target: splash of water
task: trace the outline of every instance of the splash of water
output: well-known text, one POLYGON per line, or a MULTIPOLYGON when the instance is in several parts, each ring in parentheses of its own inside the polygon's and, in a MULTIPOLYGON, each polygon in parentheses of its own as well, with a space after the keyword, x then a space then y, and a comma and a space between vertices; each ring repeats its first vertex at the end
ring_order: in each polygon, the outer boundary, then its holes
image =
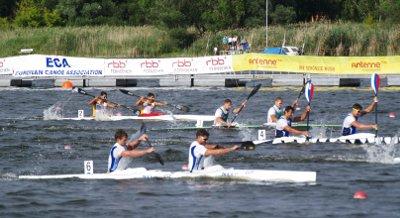
POLYGON ((253 135, 251 130, 247 128, 244 128, 240 130, 239 133, 241 139, 242 137, 242 141, 249 141, 254 140, 251 138, 254 138, 254 133, 253 135))
POLYGON ((43 119, 46 120, 52 120, 56 119, 63 118, 63 109, 68 103, 72 97, 73 96, 69 96, 63 101, 58 101, 54 104, 52 105, 48 108, 44 110, 43 111, 43 119))
POLYGON ((62 115, 63 110, 63 106, 62 102, 56 102, 56 103, 43 111, 43 119, 46 120, 50 120, 59 119, 63 117, 63 113, 62 115))
POLYGON ((390 143, 388 144, 382 143, 379 139, 375 144, 371 145, 366 144, 361 147, 367 152, 366 155, 366 161, 372 163, 394 164, 398 163, 396 156, 399 156, 399 145, 398 140, 393 140, 399 136, 395 135, 392 139, 390 143))
POLYGON ((96 110, 96 115, 95 119, 101 121, 105 121, 110 120, 110 117, 113 116, 113 111, 105 107, 101 107, 101 108, 96 110))

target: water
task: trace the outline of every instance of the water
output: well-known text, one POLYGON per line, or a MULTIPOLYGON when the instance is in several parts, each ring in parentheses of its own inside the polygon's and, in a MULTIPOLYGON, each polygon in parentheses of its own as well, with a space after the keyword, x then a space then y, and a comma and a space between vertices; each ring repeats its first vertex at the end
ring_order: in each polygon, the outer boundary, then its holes
MULTIPOLYGON (((281 184, 251 184, 237 181, 191 180, 168 180, 84 181, 75 179, 38 181, 18 180, 17 175, 27 175, 83 173, 83 160, 94 160, 94 172, 105 172, 107 165, 107 155, 113 143, 113 134, 117 128, 125 129, 130 134, 139 128, 140 122, 129 120, 115 122, 43 120, 43 115, 50 119, 52 115, 67 117, 77 116, 77 110, 83 109, 88 116, 91 109, 85 104, 89 99, 85 96, 58 89, 2 89, 0 93, 1 106, 0 117, 0 217, 80 217, 84 216, 95 217, 125 216, 136 217, 299 217, 398 217, 400 213, 400 168, 393 161, 393 157, 399 157, 399 145, 353 145, 331 144, 291 145, 264 145, 251 152, 241 151, 215 159, 220 165, 244 169, 276 169, 317 171, 317 185, 281 184), (366 200, 356 200, 351 197, 358 190, 364 190, 370 197, 366 200)), ((317 91, 312 105, 311 123, 329 123, 340 124, 354 102, 370 104, 371 90, 340 89, 327 91, 317 91)), ((157 93, 159 98, 190 106, 192 114, 212 114, 224 99, 230 96, 236 104, 247 96, 249 89, 159 89, 150 90, 157 93)), ((194 137, 195 131, 150 131, 150 135, 153 143, 167 162, 163 167, 150 158, 135 159, 132 166, 178 171, 187 160, 187 149, 194 137)), ((238 123, 259 124, 265 122, 267 109, 276 96, 281 96, 290 104, 297 95, 298 89, 263 89, 250 100, 249 104, 237 119, 238 123)), ((400 102, 396 92, 388 90, 380 92, 379 121, 381 127, 379 133, 385 135, 398 134, 400 123, 398 118, 388 118, 388 112, 396 111, 400 102)), ((239 141, 243 139, 255 139, 257 129, 239 130, 211 130, 210 141, 239 141)), ((131 104, 135 99, 109 88, 109 98, 120 103, 131 104)), ((149 129, 156 128, 194 125, 194 123, 170 122, 146 122, 149 129)), ((339 129, 314 129, 316 135, 338 136, 339 129)), ((374 116, 368 115, 360 119, 364 122, 373 122, 374 116)), ((130 89, 141 95, 147 94, 147 89, 130 89)), ((99 94, 99 89, 86 89, 90 93, 99 94)), ((114 112, 127 115, 129 111, 121 110, 114 112)), ((268 136, 272 136, 272 131, 267 131, 268 136)))

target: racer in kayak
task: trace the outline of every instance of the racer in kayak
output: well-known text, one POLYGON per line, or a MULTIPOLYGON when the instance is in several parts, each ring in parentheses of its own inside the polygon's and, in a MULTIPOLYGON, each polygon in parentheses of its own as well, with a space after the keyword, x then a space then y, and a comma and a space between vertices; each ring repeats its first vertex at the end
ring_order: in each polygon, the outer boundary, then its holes
POLYGON ((362 130, 373 129, 377 130, 378 126, 375 124, 365 124, 358 122, 358 118, 368 113, 372 112, 375 108, 378 102, 378 98, 375 96, 372 103, 364 110, 363 109, 361 105, 357 103, 353 105, 352 110, 352 112, 348 114, 346 118, 344 119, 342 127, 342 136, 344 136, 351 135, 356 133, 357 128, 362 130))
POLYGON ((155 107, 158 106, 164 106, 167 104, 164 102, 160 102, 156 101, 156 99, 155 94, 151 93, 148 93, 148 95, 146 97, 142 96, 136 101, 135 106, 137 106, 141 108, 140 112, 140 116, 157 116, 165 114, 163 113, 158 111, 154 111, 155 107))
POLYGON ((196 133, 196 140, 191 143, 189 150, 189 157, 188 170, 191 172, 198 170, 202 170, 208 167, 213 166, 212 160, 214 156, 221 156, 239 149, 240 147, 237 145, 227 148, 225 148, 219 145, 211 144, 207 143, 209 137, 209 133, 204 129, 199 129, 196 133))
POLYGON ((132 161, 134 157, 135 158, 141 157, 151 153, 155 151, 155 147, 150 147, 146 149, 138 149, 140 142, 148 140, 148 134, 142 134, 141 135, 137 134, 132 135, 131 140, 128 140, 128 135, 124 130, 118 129, 115 134, 115 138, 116 142, 110 150, 108 160, 108 173, 113 172, 117 170, 125 170, 132 161))
POLYGON ((99 110, 107 108, 114 108, 118 107, 118 105, 107 101, 107 94, 105 91, 101 91, 100 96, 98 96, 89 101, 88 104, 92 106, 92 116, 95 117, 96 115, 96 111, 99 110))
MULTIPOLYGON (((225 99, 222 106, 219 107, 216 111, 214 117, 215 115, 214 122, 214 126, 216 126, 221 127, 221 126, 229 128, 229 127, 234 126, 234 124, 229 122, 228 119, 230 111, 232 107, 232 101, 229 99, 225 99)), ((240 108, 240 106, 245 106, 245 103, 243 102, 242 101, 241 105, 233 110, 233 113, 236 114, 239 112, 240 108)))
POLYGON ((283 137, 287 137, 291 134, 298 135, 303 135, 307 137, 311 134, 307 131, 302 131, 295 129, 291 127, 292 122, 297 122, 304 121, 311 110, 310 106, 307 106, 304 111, 300 116, 293 117, 294 112, 294 108, 291 106, 287 106, 285 109, 283 114, 277 122, 276 124, 275 137, 278 138, 283 137))
MULTIPOLYGON (((269 108, 267 116, 267 123, 276 123, 280 118, 283 114, 283 100, 281 97, 277 97, 274 101, 274 105, 273 106, 269 108)), ((295 100, 292 105, 293 108, 296 108, 298 104, 297 100, 295 100)))

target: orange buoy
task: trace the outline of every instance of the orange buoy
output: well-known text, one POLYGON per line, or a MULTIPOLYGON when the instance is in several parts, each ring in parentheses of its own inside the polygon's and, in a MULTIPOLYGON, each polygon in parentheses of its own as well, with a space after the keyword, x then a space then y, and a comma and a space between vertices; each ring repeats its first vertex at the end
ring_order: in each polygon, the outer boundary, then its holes
POLYGON ((359 199, 364 200, 362 199, 367 199, 368 196, 367 195, 364 191, 360 190, 358 191, 356 191, 353 196, 354 199, 359 199))
POLYGON ((68 80, 66 82, 65 80, 62 84, 62 88, 65 89, 72 89, 73 88, 73 84, 72 81, 68 80))

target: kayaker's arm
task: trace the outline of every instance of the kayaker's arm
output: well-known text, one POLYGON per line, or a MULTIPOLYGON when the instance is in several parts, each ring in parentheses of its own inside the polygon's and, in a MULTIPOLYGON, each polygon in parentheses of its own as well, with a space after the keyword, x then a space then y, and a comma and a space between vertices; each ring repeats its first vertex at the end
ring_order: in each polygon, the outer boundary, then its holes
POLYGON ((205 155, 206 157, 211 156, 219 156, 224 155, 228 153, 239 149, 240 147, 237 145, 235 145, 229 148, 215 149, 208 149, 206 150, 205 155))
POLYGON ((148 139, 148 135, 146 134, 142 134, 138 139, 132 140, 127 143, 128 150, 132 150, 138 147, 140 143, 140 142, 145 141, 149 140, 148 139))
POLYGON ((286 131, 292 134, 297 135, 303 135, 307 137, 311 134, 308 133, 308 131, 301 131, 293 128, 289 126, 285 126, 284 129, 286 131))
POLYGON ((222 118, 223 117, 216 117, 215 119, 217 124, 221 126, 230 126, 230 124, 229 123, 224 121, 222 118))
POLYGON ((146 149, 136 149, 124 151, 121 154, 122 157, 130 157, 134 158, 141 157, 147 154, 149 154, 155 151, 155 149, 154 147, 150 147, 146 149))
POLYGON ((156 106, 164 106, 168 103, 164 102, 157 102, 157 101, 153 103, 155 107, 156 106))
POLYGON ((246 102, 246 100, 244 101, 239 105, 241 106, 239 106, 233 110, 233 113, 236 114, 240 113, 246 105, 247 100, 246 102))
POLYGON ((97 103, 98 97, 96 97, 92 99, 88 102, 88 105, 96 105, 97 103))
POLYGON ((361 115, 364 115, 373 111, 375 108, 378 102, 378 98, 375 96, 372 103, 364 110, 361 111, 361 115))
POLYGON ((270 117, 272 122, 275 123, 278 121, 278 120, 275 114, 272 114, 270 117))
POLYGON ((141 106, 143 103, 145 99, 145 97, 141 96, 135 103, 134 105, 137 106, 141 106))
POLYGON ((378 128, 379 127, 375 124, 363 124, 357 121, 354 121, 350 124, 353 126, 357 128, 358 129, 366 130, 370 129, 374 129, 377 130, 378 128))
POLYGON ((308 113, 311 111, 311 107, 309 106, 307 106, 304 111, 301 115, 294 118, 293 121, 296 122, 304 121, 307 117, 308 113))
POLYGON ((207 144, 204 146, 208 149, 219 149, 226 148, 222 146, 217 144, 207 144))

